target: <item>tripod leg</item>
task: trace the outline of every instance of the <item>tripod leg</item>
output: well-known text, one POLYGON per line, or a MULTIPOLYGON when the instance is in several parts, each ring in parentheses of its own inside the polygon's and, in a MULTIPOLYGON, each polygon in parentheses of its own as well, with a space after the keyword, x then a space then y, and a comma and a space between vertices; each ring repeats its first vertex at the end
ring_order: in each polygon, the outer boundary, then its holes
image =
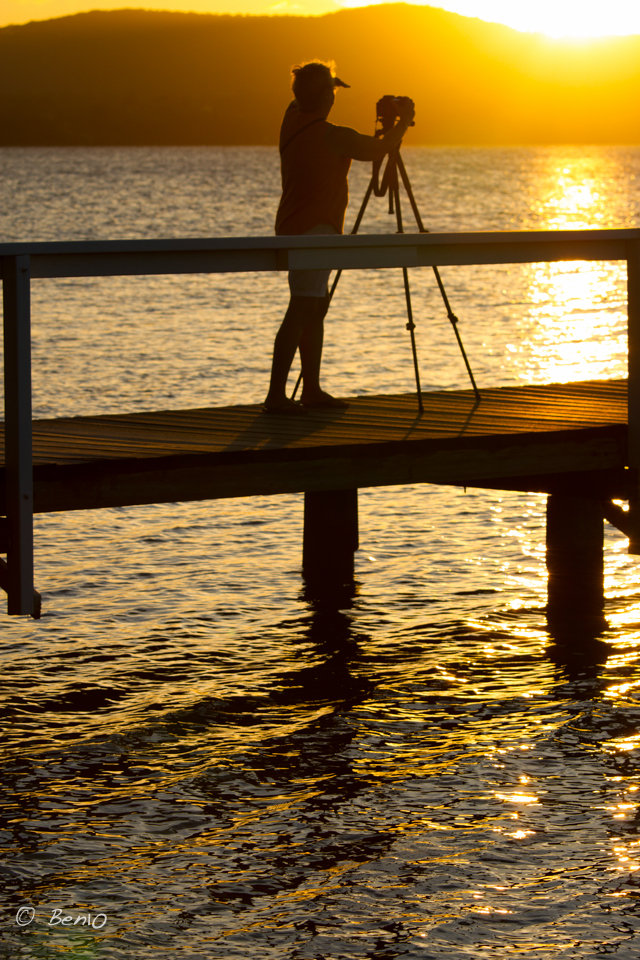
POLYGON ((375 186, 375 178, 372 176, 364 196, 360 209, 353 227, 351 231, 352 235, 357 233, 369 200, 375 186))
POLYGON ((398 155, 396 159, 397 166, 400 171, 402 181, 410 203, 418 228, 420 232, 428 232, 424 226, 417 206, 403 160, 398 151, 398 155))
MULTIPOLYGON (((415 336, 415 325, 413 318, 412 306, 408 272, 408 268, 402 267, 407 313, 407 321, 406 328, 409 332, 410 336, 417 392, 418 406, 420 414, 424 410, 421 391, 419 369, 415 336)), ((393 196, 395 204, 398 233, 403 233, 402 215, 400 201, 398 180, 396 175, 393 185, 393 196)))
POLYGON ((418 407, 421 414, 424 410, 421 391, 420 379, 415 336, 415 326, 413 319, 409 281, 407 268, 403 268, 403 276, 408 319, 406 327, 410 335, 415 377, 417 390, 418 407))
POLYGON ((448 318, 451 323, 474 391, 477 401, 480 401, 480 392, 477 386, 458 328, 458 318, 452 311, 441 277, 438 268, 434 265, 433 270, 447 313, 448 318))
MULTIPOLYGON (((433 270, 438 287, 444 303, 448 318, 452 325, 477 401, 480 401, 480 392, 477 386, 458 328, 458 319, 452 310, 438 268, 434 265, 433 270)), ((419 232, 428 232, 424 226, 417 206, 403 160, 398 152, 396 159, 396 165, 400 172, 403 184, 411 205, 419 232)))

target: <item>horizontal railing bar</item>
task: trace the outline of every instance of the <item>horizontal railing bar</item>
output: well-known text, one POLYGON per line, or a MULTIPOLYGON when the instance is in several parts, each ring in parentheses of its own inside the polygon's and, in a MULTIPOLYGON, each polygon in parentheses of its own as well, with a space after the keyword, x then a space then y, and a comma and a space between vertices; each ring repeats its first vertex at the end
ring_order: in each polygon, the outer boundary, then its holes
POLYGON ((629 243, 640 241, 640 230, 539 231, 528 232, 330 236, 231 237, 202 239, 120 240, 0 244, 0 259, 29 254, 33 278, 268 271, 319 268, 354 269, 547 262, 570 260, 625 260, 628 255, 629 243))

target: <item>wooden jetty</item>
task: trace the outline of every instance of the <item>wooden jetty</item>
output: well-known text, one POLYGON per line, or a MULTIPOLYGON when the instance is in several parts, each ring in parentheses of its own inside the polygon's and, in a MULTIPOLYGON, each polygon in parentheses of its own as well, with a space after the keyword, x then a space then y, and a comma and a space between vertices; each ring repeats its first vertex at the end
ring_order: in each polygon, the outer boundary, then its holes
POLYGON ((8 613, 39 615, 33 576, 33 513, 151 503, 305 492, 303 568, 308 581, 350 577, 358 541, 357 492, 360 487, 402 484, 431 483, 543 492, 548 495, 547 538, 550 619, 570 617, 577 611, 600 618, 603 604, 603 519, 611 521, 630 537, 631 552, 640 551, 637 511, 640 439, 640 230, 481 234, 262 238, 0 245, 4 301, 6 416, 0 490, 0 547, 8 556, 0 571, 0 583, 8 592, 8 613), (417 410, 415 394, 353 397, 346 410, 314 410, 298 417, 268 415, 257 405, 116 414, 31 421, 29 285, 40 277, 279 270, 325 266, 346 269, 569 260, 626 260, 628 269, 629 380, 482 388, 480 402, 471 389, 423 393, 423 414, 417 410), (613 504, 613 499, 629 501, 628 512, 613 504))

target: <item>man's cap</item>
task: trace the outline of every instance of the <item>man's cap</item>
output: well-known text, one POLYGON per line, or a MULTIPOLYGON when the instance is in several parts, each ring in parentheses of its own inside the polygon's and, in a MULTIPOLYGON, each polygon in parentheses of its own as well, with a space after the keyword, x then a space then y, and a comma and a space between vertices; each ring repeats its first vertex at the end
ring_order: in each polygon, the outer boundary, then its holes
POLYGON ((348 88, 349 84, 334 75, 334 62, 310 61, 292 68, 293 80, 293 90, 296 98, 303 88, 309 91, 326 89, 325 84, 329 81, 334 89, 338 87, 348 88))

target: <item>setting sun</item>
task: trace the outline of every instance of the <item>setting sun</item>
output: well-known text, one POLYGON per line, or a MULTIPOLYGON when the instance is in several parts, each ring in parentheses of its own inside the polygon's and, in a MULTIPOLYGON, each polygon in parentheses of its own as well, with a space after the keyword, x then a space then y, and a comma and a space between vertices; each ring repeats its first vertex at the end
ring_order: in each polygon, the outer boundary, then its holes
POLYGON ((616 35, 640 34, 640 5, 630 4, 628 0, 610 0, 606 3, 590 1, 578 4, 573 0, 539 0, 534 4, 515 3, 511 0, 445 0, 434 5, 450 11, 484 20, 502 23, 521 31, 543 33, 553 37, 566 37, 583 38, 616 35))

